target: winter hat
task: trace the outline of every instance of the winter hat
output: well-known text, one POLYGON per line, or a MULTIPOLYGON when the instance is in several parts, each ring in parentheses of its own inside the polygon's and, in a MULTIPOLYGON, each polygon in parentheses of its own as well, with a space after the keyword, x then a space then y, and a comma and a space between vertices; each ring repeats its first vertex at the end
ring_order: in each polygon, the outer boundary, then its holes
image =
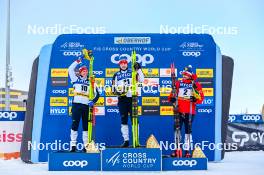
POLYGON ((86 66, 83 66, 79 68, 79 72, 81 75, 81 72, 86 70, 88 73, 88 70, 86 66))
POLYGON ((189 66, 185 67, 182 73, 182 75, 185 75, 189 77, 192 77, 193 72, 192 71, 192 66, 191 65, 187 65, 189 66))

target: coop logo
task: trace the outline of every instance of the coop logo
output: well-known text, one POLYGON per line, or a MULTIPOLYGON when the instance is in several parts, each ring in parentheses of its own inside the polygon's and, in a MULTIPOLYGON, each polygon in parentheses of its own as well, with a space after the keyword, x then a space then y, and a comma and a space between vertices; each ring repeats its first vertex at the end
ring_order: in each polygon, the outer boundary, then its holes
POLYGON ((151 44, 151 38, 149 37, 114 37, 114 44, 151 44))
POLYGON ((185 51, 181 53, 183 54, 182 55, 186 57, 197 57, 201 56, 201 52, 197 51, 185 51))
POLYGON ((17 118, 17 113, 15 112, 0 112, 0 119, 5 119, 12 120, 16 118, 17 118))
MULTIPOLYGON (((142 64, 142 66, 147 66, 145 65, 149 64, 153 63, 154 59, 153 55, 149 54, 139 55, 141 54, 136 54, 137 59, 137 63, 138 62, 142 64)), ((131 56, 128 54, 113 54, 111 57, 111 62, 115 64, 118 64, 120 60, 125 59, 129 62, 131 62, 131 56)))
POLYGON ((82 168, 88 165, 88 161, 84 160, 77 160, 75 161, 67 160, 63 162, 63 166, 66 167, 81 167, 82 168))
POLYGON ((198 109, 198 113, 205 113, 209 114, 213 112, 213 110, 209 108, 210 109, 206 109, 202 108, 204 109, 198 109))
POLYGON ((55 94, 66 94, 67 92, 67 90, 52 90, 52 93, 55 94))
POLYGON ((172 83, 172 81, 170 80, 162 80, 161 83, 165 85, 171 85, 172 83))
POLYGON ((261 120, 261 116, 259 115, 243 115, 242 119, 245 121, 252 121, 256 122, 260 120, 261 120))
POLYGON ((236 116, 234 115, 230 115, 228 119, 228 121, 232 123, 232 122, 236 120, 236 116))
POLYGON ((102 71, 93 71, 93 74, 98 75, 98 76, 103 75, 104 72, 102 71))
POLYGON ((178 166, 176 167, 183 166, 192 167, 197 165, 197 161, 195 160, 174 160, 172 163, 173 166, 178 166))
POLYGON ((106 112, 111 113, 119 113, 119 110, 117 109, 110 109, 112 108, 106 110, 108 111, 106 112))
POLYGON ((80 51, 64 51, 63 54, 63 56, 76 56, 77 57, 82 55, 82 52, 80 51))

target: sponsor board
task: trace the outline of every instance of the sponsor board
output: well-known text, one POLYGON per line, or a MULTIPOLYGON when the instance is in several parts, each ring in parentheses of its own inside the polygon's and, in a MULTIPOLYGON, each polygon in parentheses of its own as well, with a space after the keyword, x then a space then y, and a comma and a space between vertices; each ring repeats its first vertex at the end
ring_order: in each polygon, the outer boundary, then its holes
POLYGON ((171 92, 172 88, 166 87, 161 87, 160 90, 160 96, 169 96, 169 95, 171 92))
POLYGON ((263 119, 261 114, 232 114, 234 115, 229 115, 229 117, 228 122, 231 123, 264 123, 263 119))
POLYGON ((143 82, 143 86, 158 86, 159 84, 159 78, 145 78, 143 82))
POLYGON ((159 107, 157 106, 142 106, 142 115, 159 115, 160 111, 159 107))
POLYGON ((143 68, 142 71, 145 77, 159 77, 159 69, 157 68, 143 68))
POLYGON ((214 82, 212 78, 198 78, 197 80, 201 85, 203 88, 212 88, 214 84, 213 82, 214 82))
POLYGON ((113 77, 114 74, 119 71, 119 68, 106 68, 105 73, 105 77, 113 77))
POLYGON ((69 88, 68 93, 69 98, 70 97, 73 97, 74 95, 74 88, 69 88))
POLYGON ((159 106, 160 105, 159 101, 159 97, 142 97, 142 106, 159 106))
POLYGON ((202 88, 202 90, 204 94, 205 98, 207 96, 214 96, 214 89, 212 88, 202 88))
POLYGON ((168 101, 168 97, 160 97, 160 105, 163 106, 168 106, 172 105, 172 103, 168 101))
POLYGON ((68 86, 68 78, 64 77, 52 77, 51 80, 51 86, 68 86))
POLYGON ((98 101, 95 103, 95 106, 104 106, 105 102, 104 97, 99 97, 98 101))
POLYGON ((50 97, 50 106, 68 106, 68 98, 66 97, 50 97))
POLYGON ((114 44, 151 44, 151 37, 114 37, 114 44))
POLYGON ((117 106, 118 100, 118 98, 116 97, 106 97, 106 102, 105 100, 106 106, 117 106))
POLYGON ((214 76, 214 74, 213 71, 214 73, 213 69, 196 69, 196 74, 198 78, 213 78, 214 76))
POLYGON ((52 68, 51 71, 51 77, 68 77, 68 69, 60 68, 52 68))
POLYGON ((160 115, 173 115, 174 114, 173 111, 173 107, 171 106, 160 106, 160 115))
MULTIPOLYGON (((160 68, 160 77, 171 77, 171 69, 169 68, 160 68)), ((177 69, 175 69, 175 75, 177 78, 177 69)))
POLYGON ((153 148, 153 149, 142 148, 140 149, 127 148, 119 149, 115 148, 117 149, 106 149, 102 151, 102 170, 105 171, 161 171, 161 151, 162 150, 153 148))
POLYGON ((84 153, 50 153, 48 157, 49 157, 48 166, 48 170, 51 171, 100 171, 101 169, 101 163, 100 154, 98 153, 88 153, 90 154, 84 153))
POLYGON ((104 87, 105 83, 105 79, 103 78, 95 78, 95 83, 97 86, 98 87, 104 87))
POLYGON ((105 114, 105 107, 100 107, 96 106, 94 107, 95 115, 100 116, 104 116, 105 114))

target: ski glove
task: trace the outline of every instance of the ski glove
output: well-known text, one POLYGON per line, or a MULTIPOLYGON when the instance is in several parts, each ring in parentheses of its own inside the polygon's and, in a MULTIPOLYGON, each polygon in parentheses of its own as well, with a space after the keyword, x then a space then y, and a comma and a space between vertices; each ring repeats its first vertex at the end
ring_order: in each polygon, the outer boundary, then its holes
POLYGON ((191 102, 196 102, 198 100, 193 96, 191 96, 190 99, 191 102))
POLYGON ((82 62, 82 57, 80 57, 75 61, 79 64, 83 63, 82 62))
POLYGON ((141 69, 141 65, 137 62, 134 64, 134 69, 137 70, 141 69))
POLYGON ((94 102, 92 101, 91 100, 88 104, 89 107, 93 107, 94 106, 94 102))
POLYGON ((171 98, 170 101, 171 103, 175 103, 176 102, 176 98, 171 98))

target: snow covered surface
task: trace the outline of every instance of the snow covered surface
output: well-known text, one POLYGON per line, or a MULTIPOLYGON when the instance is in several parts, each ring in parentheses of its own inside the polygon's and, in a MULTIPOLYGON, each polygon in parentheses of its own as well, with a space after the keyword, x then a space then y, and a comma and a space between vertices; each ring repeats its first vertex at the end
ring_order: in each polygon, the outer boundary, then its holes
POLYGON ((142 175, 151 174, 155 175, 159 174, 170 175, 174 174, 185 175, 233 175, 259 175, 264 174, 264 151, 250 151, 246 152, 230 152, 226 153, 224 160, 218 163, 208 163, 208 171, 182 171, 160 172, 80 172, 82 171, 74 172, 48 172, 48 164, 26 164, 19 160, 0 160, 0 174, 3 175, 31 175, 42 174, 46 175, 55 174, 62 174, 66 175, 71 174, 76 174, 80 175, 85 174, 85 175, 90 174, 96 175, 109 174, 126 174, 124 175, 133 174, 144 174, 142 175))

